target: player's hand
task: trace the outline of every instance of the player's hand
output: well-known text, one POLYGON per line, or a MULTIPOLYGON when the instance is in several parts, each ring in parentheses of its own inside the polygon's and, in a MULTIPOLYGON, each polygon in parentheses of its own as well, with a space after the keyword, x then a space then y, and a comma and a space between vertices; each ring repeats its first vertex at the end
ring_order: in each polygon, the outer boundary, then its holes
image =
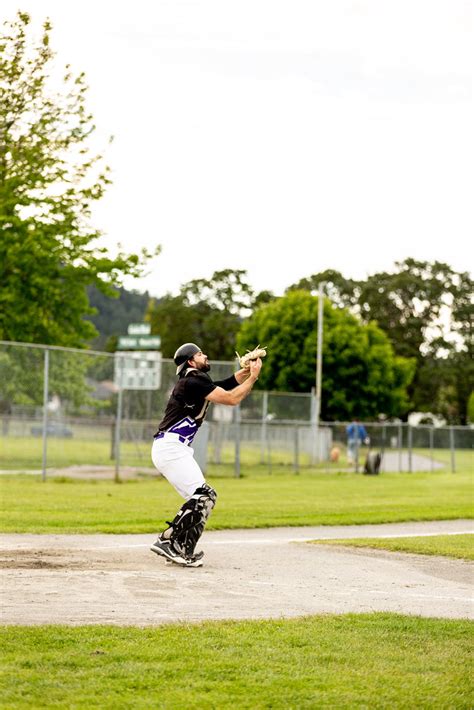
POLYGON ((250 375, 253 379, 257 380, 262 366, 262 362, 261 358, 257 358, 256 360, 251 360, 250 363, 250 375))

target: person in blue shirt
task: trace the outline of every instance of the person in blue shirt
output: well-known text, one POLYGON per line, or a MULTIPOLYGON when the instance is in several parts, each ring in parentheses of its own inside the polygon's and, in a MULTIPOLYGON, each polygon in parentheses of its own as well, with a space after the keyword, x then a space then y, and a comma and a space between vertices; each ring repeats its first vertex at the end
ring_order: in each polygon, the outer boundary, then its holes
POLYGON ((346 428, 347 444, 347 455, 348 463, 352 464, 355 461, 357 448, 363 444, 369 445, 370 441, 367 432, 364 426, 360 423, 358 419, 354 419, 346 428))

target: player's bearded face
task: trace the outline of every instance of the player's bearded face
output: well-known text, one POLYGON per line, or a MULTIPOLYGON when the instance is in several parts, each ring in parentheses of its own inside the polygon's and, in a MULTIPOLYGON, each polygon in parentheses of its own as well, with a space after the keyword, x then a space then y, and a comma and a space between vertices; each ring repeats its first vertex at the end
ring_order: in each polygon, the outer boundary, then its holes
POLYGON ((208 360, 207 356, 204 356, 203 354, 203 361, 200 363, 199 368, 200 371, 206 372, 210 371, 211 367, 208 360))
POLYGON ((194 362, 197 369, 203 372, 207 372, 210 371, 211 367, 209 363, 208 357, 203 353, 198 353, 194 358, 194 362))

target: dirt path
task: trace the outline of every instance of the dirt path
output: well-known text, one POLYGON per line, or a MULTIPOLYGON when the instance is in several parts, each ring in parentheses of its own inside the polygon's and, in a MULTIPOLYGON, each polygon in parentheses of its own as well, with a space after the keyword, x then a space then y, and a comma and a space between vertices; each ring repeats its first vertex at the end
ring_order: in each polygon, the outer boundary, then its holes
POLYGON ((206 554, 204 567, 195 569, 184 569, 166 562, 149 551, 153 535, 0 535, 0 547, 2 624, 116 624, 153 625, 171 622, 211 619, 277 618, 320 613, 391 611, 427 616, 459 618, 474 618, 473 598, 474 564, 446 558, 309 545, 303 543, 310 539, 470 533, 473 521, 453 521, 359 526, 285 528, 208 532, 203 535, 202 546, 206 554))

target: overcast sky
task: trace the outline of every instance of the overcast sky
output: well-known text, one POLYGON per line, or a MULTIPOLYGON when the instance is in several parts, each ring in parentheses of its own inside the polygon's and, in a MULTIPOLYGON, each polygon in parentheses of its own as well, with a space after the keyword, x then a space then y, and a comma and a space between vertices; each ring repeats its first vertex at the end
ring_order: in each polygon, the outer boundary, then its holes
POLYGON ((104 140, 111 133, 116 138, 106 153, 115 181, 93 216, 112 252, 119 241, 128 250, 162 244, 162 254, 153 261, 150 276, 125 285, 157 296, 177 291, 182 283, 227 268, 244 269, 253 288, 281 294, 289 284, 326 268, 335 268, 348 277, 361 278, 380 270, 392 270, 395 261, 409 257, 446 262, 458 270, 472 270, 474 222, 473 215, 473 29, 471 1, 455 0, 142 0, 126 1, 2 0, 0 14, 6 19, 22 8, 39 21, 49 16, 59 63, 87 72, 89 105, 104 140))

